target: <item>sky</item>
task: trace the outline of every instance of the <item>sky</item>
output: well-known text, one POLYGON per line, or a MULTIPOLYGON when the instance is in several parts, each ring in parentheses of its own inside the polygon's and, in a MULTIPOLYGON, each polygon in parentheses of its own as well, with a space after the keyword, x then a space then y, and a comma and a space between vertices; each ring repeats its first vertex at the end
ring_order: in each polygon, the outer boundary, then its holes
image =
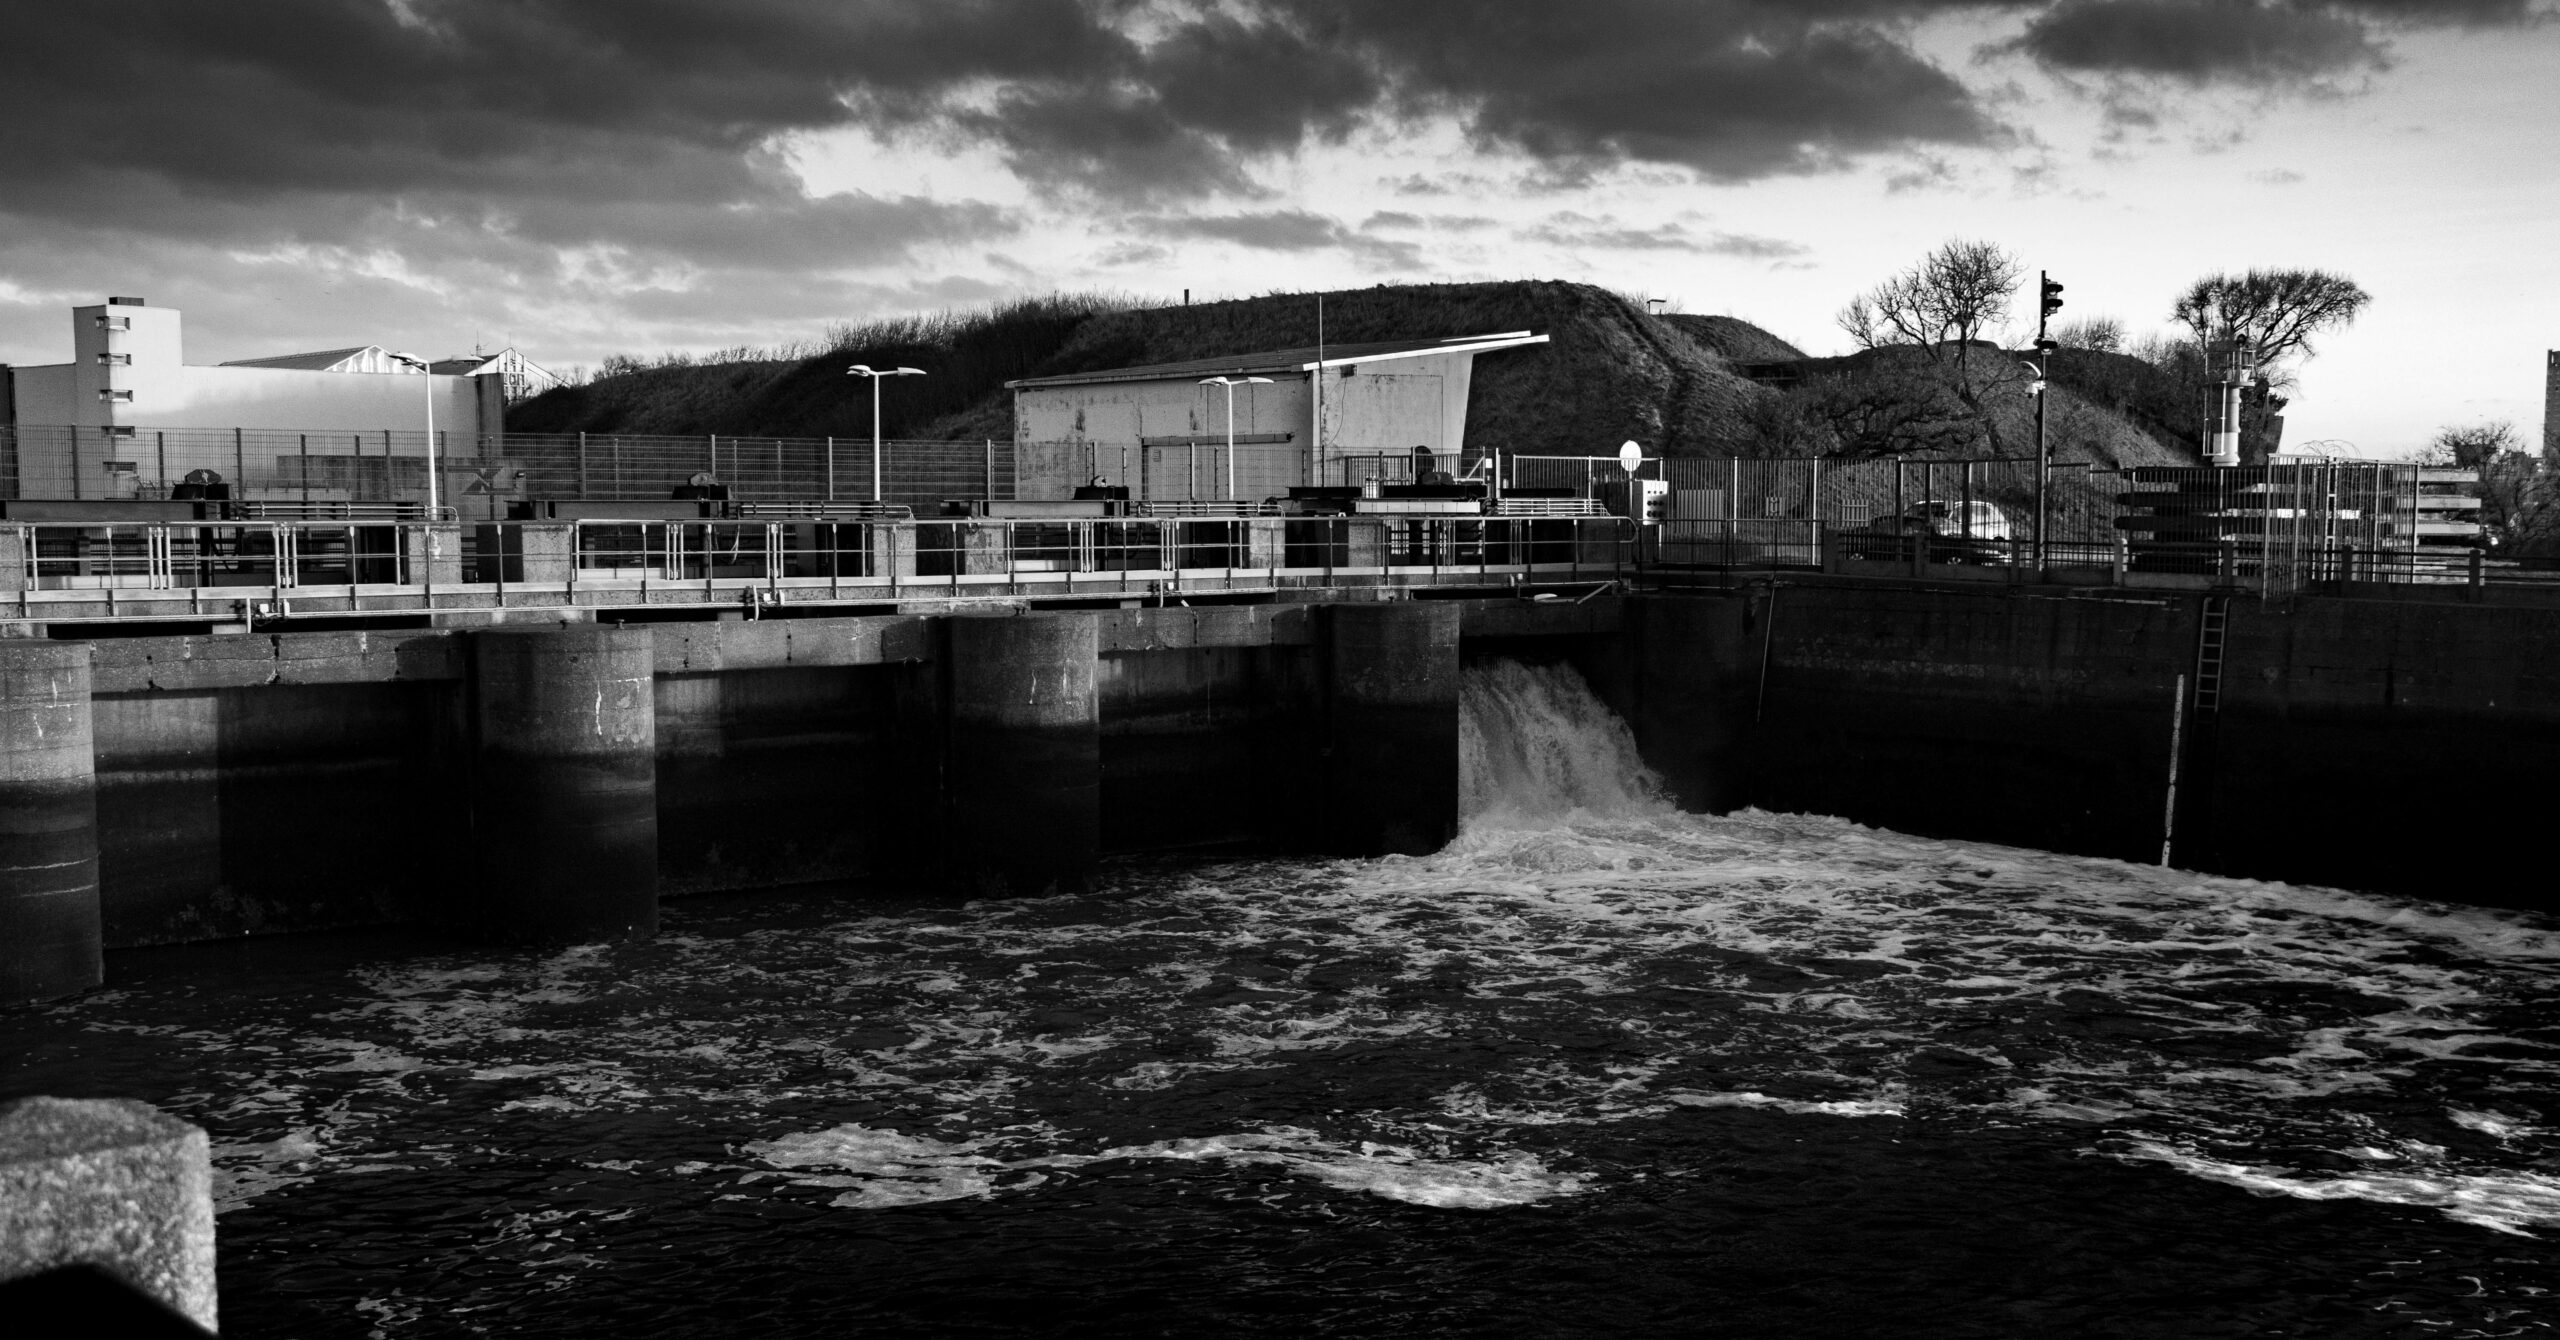
POLYGON ((513 344, 547 367, 593 367, 607 355, 795 345, 837 324, 1069 289, 1171 301, 1426 280, 1566 278, 1756 322, 1818 355, 1850 347, 1832 317, 1851 298, 1951 237, 1993 241, 2066 284, 2064 317, 2113 315, 2138 335, 2165 330, 2176 293, 2206 273, 2315 266, 2353 277, 2374 300, 2299 370, 2286 445, 2394 456, 2445 426, 2503 419, 2540 441, 2545 357, 2560 331, 2560 0, 1226 0, 233 0, 24 5, 0 48, 0 363, 63 362, 72 305, 125 294, 184 309, 190 363, 371 343, 440 356, 513 344))

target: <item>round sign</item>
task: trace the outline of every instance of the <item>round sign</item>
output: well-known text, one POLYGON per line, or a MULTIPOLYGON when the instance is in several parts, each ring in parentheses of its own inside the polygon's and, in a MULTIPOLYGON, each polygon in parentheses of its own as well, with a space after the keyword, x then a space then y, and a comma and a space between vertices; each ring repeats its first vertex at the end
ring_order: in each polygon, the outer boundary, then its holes
POLYGON ((1639 471, 1644 459, 1642 449, 1638 443, 1631 439, 1623 443, 1618 453, 1618 460, 1623 470, 1632 475, 1639 471))

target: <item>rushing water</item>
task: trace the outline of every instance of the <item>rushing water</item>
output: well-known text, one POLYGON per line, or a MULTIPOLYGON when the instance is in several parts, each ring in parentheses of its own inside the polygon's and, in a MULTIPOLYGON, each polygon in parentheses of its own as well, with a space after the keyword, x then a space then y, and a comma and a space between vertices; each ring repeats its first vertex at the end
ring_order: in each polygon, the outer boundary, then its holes
POLYGON ((226 1328, 237 1334, 1275 1334, 2518 1335, 2560 1328, 2560 933, 2518 914, 2232 880, 1768 814, 1684 816, 1662 803, 1623 729, 1568 671, 1498 662, 1469 670, 1464 715, 1465 834, 1430 858, 1126 866, 1096 895, 961 906, 808 893, 674 903, 655 942, 545 954, 415 949, 388 935, 318 937, 118 955, 113 990, 0 1019, 6 1092, 120 1093, 157 1100, 216 1133, 226 1328))

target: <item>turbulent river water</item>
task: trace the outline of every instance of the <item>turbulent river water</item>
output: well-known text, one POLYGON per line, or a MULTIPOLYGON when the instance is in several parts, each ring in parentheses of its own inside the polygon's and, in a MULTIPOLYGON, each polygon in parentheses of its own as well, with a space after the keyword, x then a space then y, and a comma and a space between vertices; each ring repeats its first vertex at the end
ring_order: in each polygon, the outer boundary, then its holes
POLYGON ((655 942, 544 953, 429 947, 383 932, 133 952, 111 958, 112 989, 0 1019, 1 1092, 143 1096, 206 1126, 216 1138, 225 1332, 305 1336, 986 1334, 2523 1335, 2560 1329, 2560 932, 2532 917, 1881 832, 1829 817, 1679 814, 1660 799, 1627 734, 1568 670, 1496 662, 1467 671, 1464 834, 1432 857, 1121 865, 1095 894, 1002 903, 887 902, 824 890, 672 903, 655 942))

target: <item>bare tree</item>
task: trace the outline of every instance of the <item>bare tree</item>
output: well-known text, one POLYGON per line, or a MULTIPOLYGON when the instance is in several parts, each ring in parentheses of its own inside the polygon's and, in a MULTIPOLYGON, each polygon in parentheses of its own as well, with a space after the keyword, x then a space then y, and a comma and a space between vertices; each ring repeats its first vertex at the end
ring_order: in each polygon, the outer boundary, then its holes
POLYGON ((2172 318, 2186 326, 2200 346, 2239 336, 2248 339, 2251 370, 2261 382, 2286 380, 2276 365, 2290 358, 2314 356, 2313 335, 2349 325, 2371 301, 2371 295, 2349 278, 2319 270, 2252 270, 2241 275, 2217 274, 2196 281, 2174 304, 2172 318))
POLYGON ((2485 421, 2479 424, 2444 427, 2417 453, 2420 463, 2477 469, 2510 452, 2523 453, 2524 441, 2512 421, 2485 421))
POLYGON ((2457 467, 2478 472, 2476 495, 2480 499, 2479 519, 2491 544, 2503 550, 2538 547, 2518 541, 2549 541, 2555 500, 2553 481, 2543 474, 2538 461, 2525 451, 2523 438, 2511 422, 2493 421, 2442 428, 2414 457, 2422 464, 2457 467))
POLYGON ((1954 239, 1939 246, 1911 268, 1855 298, 1837 315, 1840 326, 1864 349, 1898 344, 1919 347, 1935 362, 1946 362, 1950 347, 1960 380, 1969 382, 1971 342, 2006 320, 2024 268, 2016 256, 1992 243, 1954 239))
POLYGON ((2282 428, 2281 412, 2294 379, 2287 361, 2314 356, 2313 336, 2347 326, 2371 302, 2371 295, 2347 277, 2320 270, 2252 270, 2240 275, 2217 273, 2196 281, 2173 305, 2172 317, 2188 329, 2198 350, 2234 338, 2247 340, 2245 356, 2252 383, 2242 397, 2241 448, 2243 462, 2255 463, 2275 448, 2282 428))
POLYGON ((2061 325, 2053 331, 2052 337, 2061 348, 2103 353, 2120 353, 2125 351, 2127 333, 2123 321, 2112 316, 2094 315, 2061 325))

